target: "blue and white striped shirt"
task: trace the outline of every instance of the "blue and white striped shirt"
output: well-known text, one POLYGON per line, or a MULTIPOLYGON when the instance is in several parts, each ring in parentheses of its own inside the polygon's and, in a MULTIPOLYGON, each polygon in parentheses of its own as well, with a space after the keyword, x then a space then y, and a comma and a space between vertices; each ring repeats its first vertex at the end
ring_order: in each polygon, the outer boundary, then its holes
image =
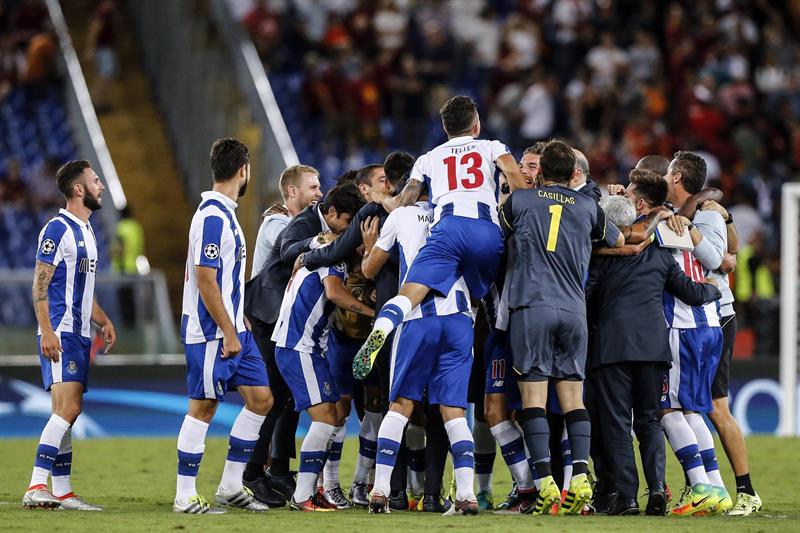
POLYGON ((91 318, 98 258, 97 243, 90 223, 86 223, 64 209, 60 209, 58 214, 47 223, 39 235, 36 260, 56 266, 55 272, 48 288, 49 314, 53 330, 57 333, 65 332, 77 334, 89 338, 91 334, 91 318))
POLYGON ((323 267, 310 271, 306 267, 298 270, 289 283, 285 292, 279 315, 272 338, 277 347, 286 348, 308 353, 314 352, 321 353, 327 349, 328 332, 335 306, 326 296, 323 280, 330 276, 336 276, 344 282, 348 277, 345 263, 340 263, 331 267, 323 267))
MULTIPOLYGON (((375 246, 388 252, 396 245, 399 249, 400 267, 400 285, 404 282, 410 266, 425 243, 434 218, 434 210, 425 202, 418 202, 414 205, 395 209, 386 220, 382 227, 375 246)), ((462 276, 455 283, 446 297, 435 296, 430 292, 421 303, 405 316, 404 322, 424 317, 443 316, 460 313, 468 313, 471 317, 469 289, 462 276)))
POLYGON ((238 204, 221 193, 210 191, 201 194, 202 200, 191 221, 182 306, 181 339, 185 344, 203 343, 223 337, 223 333, 211 316, 200 295, 195 270, 196 265, 217 269, 217 279, 225 309, 239 334, 246 331, 243 314, 243 296, 245 280, 246 252, 244 236, 234 212, 238 204))

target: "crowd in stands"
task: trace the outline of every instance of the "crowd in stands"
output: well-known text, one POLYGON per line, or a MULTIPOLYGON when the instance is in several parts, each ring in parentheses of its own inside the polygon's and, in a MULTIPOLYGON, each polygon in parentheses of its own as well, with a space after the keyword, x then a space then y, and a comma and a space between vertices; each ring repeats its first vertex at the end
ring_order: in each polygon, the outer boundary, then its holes
POLYGON ((322 170, 324 179, 380 159, 389 150, 402 148, 419 155, 442 140, 436 111, 452 93, 470 94, 479 101, 485 137, 502 139, 517 155, 534 141, 559 136, 583 150, 589 159, 592 177, 601 184, 623 182, 638 158, 653 153, 669 156, 678 148, 699 151, 709 163, 709 183, 724 190, 726 203, 745 230, 742 283, 735 282, 742 301, 775 300, 779 251, 779 202, 781 185, 800 173, 800 64, 796 37, 800 30, 800 10, 795 3, 734 0, 643 2, 631 0, 313 0, 230 0, 261 56, 300 158, 322 170))
MULTIPOLYGON (((56 65, 58 45, 45 4, 40 0, 0 0, 0 269, 32 269, 35 261, 37 236, 39 230, 65 202, 55 183, 55 172, 62 163, 79 157, 69 122, 63 94, 63 81, 59 79, 56 65)), ((23 325, 34 324, 29 287, 3 286, 0 290, 0 324, 23 325)), ((96 215, 92 220, 100 246, 101 256, 100 269, 109 268, 108 254, 103 227, 96 215)))

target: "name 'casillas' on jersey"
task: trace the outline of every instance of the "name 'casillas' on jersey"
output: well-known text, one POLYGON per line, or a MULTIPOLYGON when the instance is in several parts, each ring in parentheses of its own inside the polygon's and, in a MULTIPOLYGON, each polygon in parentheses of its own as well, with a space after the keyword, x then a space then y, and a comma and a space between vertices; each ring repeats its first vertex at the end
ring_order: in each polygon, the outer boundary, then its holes
POLYGON ((593 242, 601 241, 613 247, 620 233, 607 219, 601 207, 587 196, 560 185, 547 185, 539 188, 515 191, 501 209, 502 227, 513 242, 509 259, 511 277, 508 296, 509 309, 524 307, 547 306, 585 315, 585 303, 584 288, 593 242))

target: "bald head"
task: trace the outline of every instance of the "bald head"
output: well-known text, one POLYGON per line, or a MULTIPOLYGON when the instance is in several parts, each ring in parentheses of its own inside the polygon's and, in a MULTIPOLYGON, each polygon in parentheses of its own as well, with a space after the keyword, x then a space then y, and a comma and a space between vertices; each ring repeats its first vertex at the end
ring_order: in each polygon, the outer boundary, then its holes
POLYGON ((640 170, 648 170, 654 172, 663 177, 666 175, 670 160, 663 156, 657 155, 646 155, 636 164, 635 169, 640 170))
POLYGON ((580 150, 572 148, 575 158, 575 164, 572 177, 570 181, 569 187, 575 189, 586 183, 589 176, 589 162, 585 155, 580 150))

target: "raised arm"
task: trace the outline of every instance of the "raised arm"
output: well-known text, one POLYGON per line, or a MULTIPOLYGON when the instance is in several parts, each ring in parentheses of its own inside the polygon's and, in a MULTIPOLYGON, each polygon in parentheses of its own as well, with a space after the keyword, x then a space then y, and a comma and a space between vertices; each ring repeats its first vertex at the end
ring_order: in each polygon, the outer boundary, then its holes
POLYGON ((361 222, 369 217, 377 215, 383 209, 377 204, 367 204, 358 211, 343 234, 328 246, 306 252, 303 256, 303 265, 310 270, 331 266, 347 260, 362 243, 361 222))
POLYGON ((400 207, 410 206, 418 200, 423 188, 423 182, 416 179, 409 179, 400 194, 392 197, 386 196, 380 200, 385 210, 390 213, 394 210, 400 207))
POLYGON ((379 233, 379 221, 376 216, 366 220, 360 225, 364 243, 364 255, 362 261, 362 274, 369 279, 374 279, 388 260, 390 256, 388 252, 375 245, 378 239, 379 233))
POLYGON ((672 215, 670 211, 664 208, 653 209, 645 220, 626 227, 620 228, 626 244, 638 244, 649 240, 653 234, 659 222, 668 218, 672 215))
POLYGON ((511 193, 516 190, 531 188, 526 179, 519 168, 519 165, 512 154, 503 154, 498 157, 496 161, 497 166, 505 176, 508 182, 511 193))
POLYGON ((62 349, 59 338, 53 330, 49 314, 49 306, 48 289, 56 269, 56 265, 37 260, 35 266, 32 294, 35 314, 41 331, 41 350, 44 357, 54 362, 58 362, 62 349))

